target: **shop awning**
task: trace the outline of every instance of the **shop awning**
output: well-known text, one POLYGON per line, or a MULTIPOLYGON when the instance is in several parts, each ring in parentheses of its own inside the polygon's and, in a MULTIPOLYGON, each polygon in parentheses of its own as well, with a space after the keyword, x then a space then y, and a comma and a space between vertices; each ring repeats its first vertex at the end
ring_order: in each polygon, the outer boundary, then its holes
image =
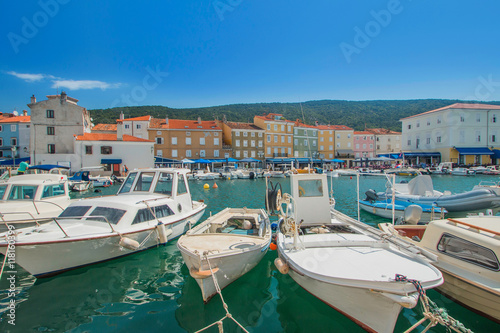
POLYGON ((492 152, 493 152, 495 156, 493 157, 498 158, 500 158, 500 150, 496 149, 492 150, 492 152))
POLYGON ((291 159, 282 158, 284 159, 276 158, 272 158, 270 159, 266 159, 266 163, 271 163, 275 164, 284 163, 292 163, 295 161, 291 159))
POLYGON ((494 151, 493 153, 489 148, 472 147, 474 148, 463 148, 453 147, 462 155, 494 155, 494 151))
POLYGON ((440 157, 441 155, 441 153, 437 152, 405 152, 403 153, 405 157, 440 157))
POLYGON ((122 163, 122 159, 101 159, 101 164, 120 164, 122 163))

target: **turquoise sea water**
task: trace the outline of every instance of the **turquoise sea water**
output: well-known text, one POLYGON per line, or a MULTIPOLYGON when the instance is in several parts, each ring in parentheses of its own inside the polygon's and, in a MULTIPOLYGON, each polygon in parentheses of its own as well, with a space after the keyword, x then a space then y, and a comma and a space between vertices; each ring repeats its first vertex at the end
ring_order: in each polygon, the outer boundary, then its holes
MULTIPOLYGON (((115 260, 71 271, 51 278, 37 280, 19 267, 16 277, 16 288, 19 293, 16 297, 15 326, 8 323, 7 313, 9 284, 4 278, 0 283, 0 332, 194 332, 222 318, 225 314, 219 297, 214 297, 207 305, 203 304, 199 287, 191 278, 174 241, 167 245, 115 260)), ((232 315, 250 332, 364 332, 361 328, 301 288, 287 275, 280 274, 274 266, 275 252, 269 251, 262 261, 250 272, 224 289, 222 293, 232 315)), ((202 189, 205 182, 212 186, 213 182, 194 181, 190 183, 193 199, 198 200, 203 199, 208 206, 204 218, 227 207, 264 207, 265 180, 217 180, 218 188, 202 189)), ((435 291, 431 291, 427 294, 440 306, 445 307, 451 315, 475 332, 500 332, 500 326, 458 305, 435 291)), ((340 177, 332 180, 337 209, 351 216, 356 216, 356 177, 340 177)), ((498 177, 486 176, 465 177, 443 176, 434 176, 433 180, 436 190, 449 190, 455 193, 471 189, 482 180, 499 181, 498 177)), ((422 314, 419 306, 411 310, 406 309, 401 312, 395 331, 402 332, 420 319, 422 314)), ((384 188, 385 181, 378 177, 360 177, 360 193, 372 188, 381 192, 384 188)), ((116 193, 118 186, 113 186, 98 192, 90 192, 74 196, 95 196, 116 193)), ((240 331, 234 323, 225 319, 223 328, 227 333, 240 331)), ((379 220, 370 214, 362 212, 361 219, 374 226, 379 220)), ((288 179, 272 179, 281 183, 286 192, 289 188, 288 179)), ((443 327, 435 327, 428 332, 446 332, 443 327)), ((206 332, 217 332, 217 328, 213 327, 206 332)), ((424 330, 422 325, 417 332, 424 330)))

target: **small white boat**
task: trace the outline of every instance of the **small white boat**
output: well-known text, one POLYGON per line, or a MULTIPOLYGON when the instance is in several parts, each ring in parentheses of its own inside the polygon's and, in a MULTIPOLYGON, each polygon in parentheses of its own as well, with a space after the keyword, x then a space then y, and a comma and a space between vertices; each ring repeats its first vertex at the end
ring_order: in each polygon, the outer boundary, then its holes
POLYGON ((475 172, 476 171, 465 168, 455 168, 450 171, 450 172, 452 175, 459 176, 468 176, 475 175, 475 172))
POLYGON ((179 239, 177 245, 192 276, 197 282, 201 289, 204 302, 209 301, 217 292, 212 275, 213 273, 221 289, 225 287, 249 271, 258 264, 269 248, 272 234, 268 217, 264 210, 260 209, 234 208, 227 208, 196 226, 179 239))
POLYGON ((6 226, 4 222, 8 221, 13 225, 26 226, 36 224, 41 220, 57 216, 73 201, 70 197, 67 176, 59 174, 49 174, 29 174, 14 176, 11 177, 5 182, 0 183, 0 223, 0 231, 7 231, 6 226))
MULTIPOLYGON (((393 332, 401 307, 414 308, 418 302, 419 294, 413 284, 396 280, 396 275, 402 275, 410 279, 418 280, 424 289, 434 288, 443 283, 443 276, 415 246, 403 244, 394 237, 382 237, 381 231, 353 219, 331 208, 326 175, 318 174, 299 174, 290 176, 291 186, 291 195, 285 194, 277 205, 284 222, 280 224, 277 242, 279 258, 274 262, 281 273, 289 274, 296 282, 310 293, 348 317, 365 329, 372 332, 393 332)), ((273 193, 268 193, 267 198, 274 198, 273 193)), ((274 204, 270 200, 272 209, 274 204)))
POLYGON ((90 179, 90 172, 88 171, 79 171, 74 174, 74 175, 69 178, 68 177, 69 184, 69 188, 73 191, 75 191, 80 192, 85 191, 92 187, 93 182, 90 179))
POLYGON ((436 255, 438 259, 434 265, 441 270, 445 279, 444 284, 436 289, 458 303, 479 313, 488 318, 500 323, 500 216, 483 216, 431 221, 428 225, 394 225, 383 222, 377 226, 389 235, 395 236, 417 245, 423 249, 436 255))
POLYGON ((164 168, 132 170, 116 195, 79 200, 71 204, 56 218, 40 226, 17 229, 9 225, 9 231, 0 235, 0 252, 5 255, 9 245, 8 238, 12 236, 16 237, 15 250, 16 263, 36 277, 50 276, 68 270, 108 260, 127 255, 169 242, 184 233, 202 217, 206 206, 203 202, 192 201, 186 177, 188 170, 164 168))

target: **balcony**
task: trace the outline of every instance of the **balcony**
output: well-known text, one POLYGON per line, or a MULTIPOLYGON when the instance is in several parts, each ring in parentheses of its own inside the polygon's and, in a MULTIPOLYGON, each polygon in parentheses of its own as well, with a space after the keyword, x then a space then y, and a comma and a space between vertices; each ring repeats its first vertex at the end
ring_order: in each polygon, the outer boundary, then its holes
POLYGON ((286 157, 288 157, 288 153, 273 153, 273 158, 286 157))

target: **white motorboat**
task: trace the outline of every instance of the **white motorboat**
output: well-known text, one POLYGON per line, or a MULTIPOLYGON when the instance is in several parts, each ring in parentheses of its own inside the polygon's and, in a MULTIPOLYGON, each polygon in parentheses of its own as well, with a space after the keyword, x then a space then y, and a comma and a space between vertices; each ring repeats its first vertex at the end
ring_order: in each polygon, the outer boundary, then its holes
POLYGON ((417 245, 423 249, 436 255, 438 259, 434 265, 441 270, 445 279, 444 285, 437 287, 438 291, 459 303, 488 318, 500 323, 500 265, 499 261, 500 255, 500 216, 482 216, 431 221, 428 225, 394 225, 386 223, 378 224, 379 228, 389 235, 394 235, 417 245))
POLYGON ((155 168, 131 171, 116 195, 86 199, 73 202, 57 217, 53 221, 40 226, 13 230, 9 224, 9 233, 0 234, 0 252, 5 255, 8 245, 8 238, 12 236, 16 237, 15 252, 16 262, 33 275, 39 277, 53 275, 67 270, 112 259, 130 254, 165 243, 180 236, 200 219, 206 207, 205 203, 192 201, 186 177, 187 169, 155 168))
POLYGON ((7 231, 6 227, 3 222, 7 221, 14 225, 28 226, 39 222, 44 219, 51 218, 59 215, 72 201, 69 195, 67 176, 59 174, 49 174, 29 174, 14 176, 11 177, 5 182, 0 183, 0 223, 0 231, 7 231))
POLYGON ((221 290, 225 287, 249 271, 259 263, 269 248, 272 234, 268 217, 264 210, 260 209, 234 208, 226 208, 190 230, 178 240, 177 245, 192 276, 197 282, 201 289, 204 302, 209 301, 217 292, 213 279, 212 272, 221 290))
POLYGON ((273 201, 276 189, 268 191, 267 199, 271 208, 277 207, 283 220, 277 237, 278 257, 275 263, 280 272, 289 274, 296 282, 310 293, 348 317, 365 329, 372 332, 393 332, 401 307, 413 308, 418 302, 419 294, 413 284, 396 280, 397 275, 402 275, 410 279, 418 280, 424 289, 434 288, 443 283, 442 274, 436 269, 416 246, 403 244, 394 237, 383 237, 379 230, 351 218, 331 208, 326 175, 318 174, 300 174, 291 176, 291 195, 285 194, 276 206, 273 201))
POLYGON ((436 167, 429 167, 428 170, 431 174, 446 174, 450 173, 450 170, 453 169, 453 163, 451 162, 442 162, 436 167))
POLYGON ((93 186, 93 182, 90 178, 90 171, 79 171, 74 174, 74 175, 69 178, 68 177, 69 184, 69 188, 73 191, 81 192, 87 190, 93 186))
POLYGON ((450 172, 452 175, 459 176, 471 176, 476 174, 477 173, 473 170, 465 168, 455 168, 450 171, 450 172))

